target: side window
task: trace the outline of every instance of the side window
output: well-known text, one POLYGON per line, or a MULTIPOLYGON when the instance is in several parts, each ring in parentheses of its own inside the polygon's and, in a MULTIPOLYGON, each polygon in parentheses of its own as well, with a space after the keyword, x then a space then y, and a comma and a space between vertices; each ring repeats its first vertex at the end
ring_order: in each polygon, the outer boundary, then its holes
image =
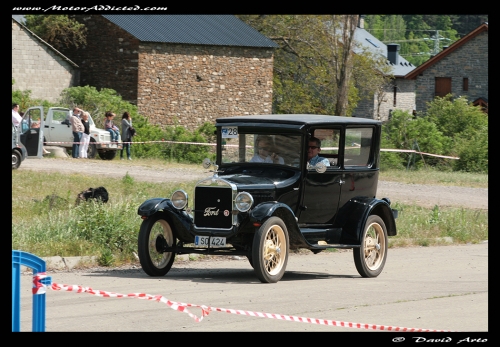
POLYGON ((369 159, 372 142, 373 132, 373 128, 347 128, 346 131, 345 147, 344 164, 346 166, 369 166, 369 159))
POLYGON ((321 151, 317 154, 321 157, 327 158, 330 162, 330 166, 338 166, 339 149, 340 133, 340 129, 335 128, 333 129, 314 129, 314 137, 318 138, 321 142, 321 151))
POLYGON ((29 129, 35 128, 39 128, 40 126, 41 113, 39 109, 29 109, 23 116, 23 118, 21 126, 21 132, 24 133, 29 129))
POLYGON ((53 119, 52 117, 53 123, 60 124, 69 116, 69 112, 68 111, 58 110, 54 110, 53 113, 53 119))

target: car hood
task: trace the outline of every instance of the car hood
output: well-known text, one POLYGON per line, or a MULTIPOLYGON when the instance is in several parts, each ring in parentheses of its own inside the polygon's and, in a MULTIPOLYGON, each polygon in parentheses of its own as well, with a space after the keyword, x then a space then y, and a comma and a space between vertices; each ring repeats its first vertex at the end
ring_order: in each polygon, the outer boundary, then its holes
POLYGON ((255 186, 266 186, 265 188, 273 187, 280 182, 275 180, 267 177, 262 177, 243 174, 233 174, 235 175, 219 176, 226 180, 239 186, 243 186, 250 185, 255 186))

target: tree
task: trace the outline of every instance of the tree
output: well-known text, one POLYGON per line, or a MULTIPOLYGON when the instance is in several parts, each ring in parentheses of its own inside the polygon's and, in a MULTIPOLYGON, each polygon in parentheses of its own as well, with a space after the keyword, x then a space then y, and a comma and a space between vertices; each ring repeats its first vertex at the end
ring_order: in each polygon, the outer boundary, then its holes
POLYGON ((353 54, 352 50, 354 46, 354 34, 359 20, 358 15, 333 15, 332 18, 333 26, 336 30, 337 25, 341 32, 341 42, 336 38, 334 32, 330 37, 332 38, 329 46, 332 51, 332 63, 335 67, 335 78, 338 92, 335 109, 335 114, 339 116, 346 116, 346 112, 348 100, 349 85, 353 67, 352 58, 353 54))
POLYGON ((373 72, 383 70, 386 65, 377 58, 364 52, 353 54, 354 41, 353 34, 358 22, 358 15, 243 15, 238 17, 277 43, 281 47, 275 52, 274 68, 273 113, 306 113, 329 114, 350 116, 355 108, 360 98, 373 96, 380 84, 385 83, 384 75, 373 72))
POLYGON ((66 15, 25 15, 25 25, 38 36, 58 50, 62 48, 68 48, 72 47, 77 48, 86 44, 86 34, 87 30, 84 24, 79 23, 75 20, 70 18, 66 15))

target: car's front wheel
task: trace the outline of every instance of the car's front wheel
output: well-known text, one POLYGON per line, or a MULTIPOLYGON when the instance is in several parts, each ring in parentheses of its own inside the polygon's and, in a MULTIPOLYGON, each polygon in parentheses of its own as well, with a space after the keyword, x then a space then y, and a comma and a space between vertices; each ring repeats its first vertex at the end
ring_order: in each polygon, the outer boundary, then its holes
POLYGON ((355 248, 353 253, 355 265, 358 272, 362 277, 377 277, 382 271, 386 262, 388 242, 387 231, 384 221, 378 215, 370 215, 366 222, 361 241, 361 248, 355 248))
POLYGON ((168 246, 173 246, 175 243, 175 234, 169 223, 164 217, 162 213, 157 213, 142 222, 138 238, 138 255, 143 270, 150 276, 164 276, 170 269, 174 261, 175 253, 171 252, 164 252, 163 249, 168 246))
POLYGON ((16 150, 12 151, 12 169, 18 169, 21 163, 21 156, 16 150))
POLYGON ((259 280, 264 283, 276 283, 281 279, 285 271, 287 263, 289 248, 289 238, 287 229, 282 219, 275 217, 271 217, 261 226, 255 234, 252 247, 252 252, 251 263, 259 280))

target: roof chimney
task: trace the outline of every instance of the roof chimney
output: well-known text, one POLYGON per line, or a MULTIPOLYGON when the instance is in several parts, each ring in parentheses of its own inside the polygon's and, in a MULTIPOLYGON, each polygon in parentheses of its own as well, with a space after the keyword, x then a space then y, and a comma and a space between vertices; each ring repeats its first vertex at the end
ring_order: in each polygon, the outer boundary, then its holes
POLYGON ((364 29, 364 25, 365 15, 359 15, 359 19, 358 26, 360 29, 364 29))
POLYGON ((387 58, 391 64, 397 65, 398 64, 399 54, 399 45, 397 44, 388 44, 387 47, 387 58))

